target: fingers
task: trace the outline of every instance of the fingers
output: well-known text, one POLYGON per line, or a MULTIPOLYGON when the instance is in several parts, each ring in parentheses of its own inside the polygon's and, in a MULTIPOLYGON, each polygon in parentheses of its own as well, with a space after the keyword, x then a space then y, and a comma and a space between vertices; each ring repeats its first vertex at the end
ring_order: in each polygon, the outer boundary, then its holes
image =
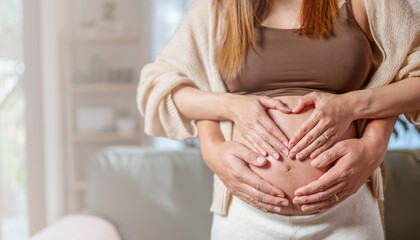
POLYGON ((329 130, 325 131, 325 135, 330 136, 327 138, 322 134, 316 138, 317 139, 313 141, 307 147, 302 150, 301 151, 300 146, 298 146, 300 142, 305 142, 303 143, 304 145, 307 140, 305 139, 300 141, 296 146, 296 150, 295 151, 299 153, 296 155, 296 159, 301 160, 305 159, 309 154, 312 159, 318 155, 312 154, 310 153, 312 153, 316 150, 322 146, 326 147, 328 148, 331 144, 335 142, 336 136, 329 130))
POLYGON ((294 108, 292 109, 292 113, 299 113, 305 106, 315 104, 315 102, 318 96, 318 94, 317 92, 313 92, 308 94, 307 94, 303 96, 302 97, 298 102, 294 108))
POLYGON ((324 212, 327 209, 331 208, 337 204, 344 199, 341 199, 341 198, 339 195, 341 193, 337 193, 337 195, 338 195, 340 199, 337 203, 336 198, 332 195, 326 199, 319 202, 308 205, 304 205, 301 207, 302 211, 312 211, 322 209, 323 209, 324 212))
POLYGON ((269 211, 277 213, 281 212, 281 206, 277 205, 273 205, 265 203, 259 202, 254 198, 250 196, 245 193, 238 193, 240 194, 235 195, 243 201, 252 206, 262 211, 267 212, 269 211))
MULTIPOLYGON (((300 144, 301 139, 306 135, 314 128, 318 125, 319 121, 319 120, 315 118, 314 114, 311 114, 310 118, 305 121, 298 129, 294 134, 290 140, 289 143, 289 148, 290 146, 293 150, 294 148, 294 146, 299 142, 300 144)), ((295 154, 298 152, 294 152, 295 154)))
MULTIPOLYGON (((254 151, 251 150, 243 144, 238 142, 239 143, 235 145, 237 149, 236 150, 232 152, 232 154, 241 160, 246 162, 249 164, 259 167, 265 165, 266 161, 267 161, 266 158, 258 154, 254 151)), ((254 144, 256 143, 251 139, 247 140, 251 142, 252 145, 256 145, 253 147, 259 148, 258 144, 254 144)))
POLYGON ((341 157, 345 154, 344 149, 340 147, 340 145, 335 144, 335 145, 328 149, 323 152, 318 156, 311 161, 311 165, 315 167, 320 168, 324 167, 330 164, 334 161, 341 157))
POLYGON ((307 204, 311 204, 325 200, 326 200, 332 196, 336 193, 343 190, 346 186, 345 182, 341 182, 334 185, 333 185, 324 191, 309 195, 303 196, 297 196, 292 199, 294 200, 292 200, 294 204, 302 204, 300 205, 307 204))
POLYGON ((271 98, 267 96, 258 96, 258 99, 261 104, 265 107, 267 108, 276 109, 281 111, 284 113, 291 113, 291 109, 287 106, 279 99, 271 98))
MULTIPOLYGON (((289 205, 289 201, 285 197, 284 192, 277 187, 266 181, 260 177, 247 166, 245 165, 235 165, 234 169, 230 172, 232 176, 228 178, 228 183, 229 189, 234 195, 239 197, 246 202, 261 210, 267 210, 275 212, 279 212, 281 208, 280 206, 285 206, 289 205)), ((242 152, 234 155, 235 156, 237 155, 242 156, 242 152)), ((243 159, 236 159, 241 161, 243 159)))
POLYGON ((260 133, 261 138, 272 146, 276 148, 278 150, 283 152, 283 154, 287 155, 289 151, 288 150, 288 139, 275 123, 268 117, 264 117, 264 118, 259 119, 260 126, 256 129, 260 131, 259 135, 260 133))
POLYGON ((327 149, 333 144, 333 141, 328 141, 315 150, 310 154, 310 158, 313 159, 318 156, 327 149))
POLYGON ((248 171, 245 172, 247 173, 240 173, 243 175, 242 180, 242 182, 248 185, 261 192, 262 192, 275 196, 279 197, 284 198, 285 196, 284 192, 277 187, 266 181, 260 177, 251 170, 248 167, 248 171))
MULTIPOLYGON (((249 135, 245 135, 244 137, 246 138, 251 145, 253 149, 256 152, 258 152, 262 155, 260 156, 266 158, 267 153, 260 145, 256 143, 254 139, 249 135)), ((261 166, 265 164, 265 160, 264 162, 261 162, 262 157, 261 159, 255 159, 259 161, 250 162, 250 164, 256 165, 257 166, 261 166)))
POLYGON ((259 191, 270 195, 279 197, 284 198, 285 196, 284 192, 280 189, 277 187, 266 181, 260 177, 248 167, 244 166, 239 169, 235 169, 237 170, 233 173, 235 179, 238 181, 250 186, 259 191))
POLYGON ((341 170, 339 170, 334 166, 325 173, 318 179, 312 182, 307 185, 300 188, 295 191, 295 195, 297 196, 310 195, 315 193, 324 191, 334 185, 338 183, 343 182, 347 175, 347 172, 345 172, 341 170))
MULTIPOLYGON (((251 186, 244 184, 243 189, 243 191, 252 197, 253 201, 255 201, 254 204, 259 203, 267 204, 265 206, 269 205, 274 206, 287 206, 289 205, 289 201, 287 199, 273 196, 257 190, 251 186)), ((268 210, 277 211, 273 209, 272 209, 268 208, 268 210)))
MULTIPOLYGON (((266 181, 253 172, 249 167, 245 166, 241 167, 237 165, 235 170, 232 174, 234 175, 235 179, 246 184, 251 186, 260 191, 271 195, 273 196, 284 197, 285 195, 283 191, 277 187, 266 181)), ((252 165, 254 161, 261 156, 254 152, 250 150, 245 145, 241 144, 237 144, 238 148, 236 151, 233 151, 233 155, 239 159, 239 160, 244 161, 252 165)))
POLYGON ((251 196, 250 196, 246 194, 241 192, 235 193, 232 192, 234 195, 243 201, 259 210, 266 212, 269 211, 265 208, 260 207, 258 204, 255 204, 251 196))
POLYGON ((273 146, 266 142, 269 140, 273 138, 273 136, 262 126, 258 123, 252 131, 251 133, 247 134, 249 138, 253 138, 252 139, 255 143, 256 144, 258 149, 262 149, 259 152, 264 156, 268 155, 267 154, 267 153, 273 157, 274 159, 278 160, 280 156, 278 152, 273 146))
MULTIPOLYGON (((318 140, 319 135, 321 135, 320 131, 323 131, 323 125, 322 127, 319 123, 315 126, 301 139, 299 141, 290 151, 291 158, 295 156, 296 156, 296 159, 300 160, 304 159, 303 153, 299 152, 305 148, 316 140, 318 140)), ((327 140, 323 137, 325 139, 319 139, 322 142, 317 142, 322 145, 323 141, 323 140, 327 140)), ((298 135, 300 135, 299 132, 298 135)))

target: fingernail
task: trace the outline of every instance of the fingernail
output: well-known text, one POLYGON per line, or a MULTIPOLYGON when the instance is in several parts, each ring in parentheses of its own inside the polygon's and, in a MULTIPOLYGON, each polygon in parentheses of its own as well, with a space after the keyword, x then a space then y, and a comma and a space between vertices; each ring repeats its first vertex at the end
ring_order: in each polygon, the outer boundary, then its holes
POLYGON ((294 152, 289 152, 289 153, 288 157, 292 159, 296 156, 296 153, 294 152))
POLYGON ((264 150, 261 150, 261 154, 264 156, 268 155, 267 154, 264 150))
POLYGON ((311 165, 315 167, 320 165, 321 163, 320 159, 318 158, 314 159, 312 162, 311 160, 311 165))
POLYGON ((275 152, 271 154, 273 158, 276 158, 274 159, 278 160, 280 156, 279 155, 277 152, 275 152))
POLYGON ((305 211, 309 210, 309 207, 308 206, 304 206, 303 205, 302 210, 305 211))
POLYGON ((288 148, 289 150, 290 148, 290 147, 287 141, 286 141, 282 143, 288 148))
POLYGON ((260 208, 265 212, 268 212, 268 210, 264 208, 260 208))
POLYGON ((263 164, 265 162, 265 158, 261 156, 259 156, 255 161, 256 164, 259 165, 263 164))
POLYGON ((304 158, 304 155, 300 153, 298 155, 297 153, 296 159, 301 160, 304 158))
POLYGON ((284 198, 284 195, 282 194, 277 194, 276 196, 283 198, 284 198))
POLYGON ((312 159, 316 157, 316 154, 315 153, 311 153, 310 156, 311 160, 312 159))
POLYGON ((287 106, 284 107, 290 112, 293 110, 291 109, 287 106))
POLYGON ((274 211, 279 212, 281 211, 281 208, 279 207, 274 207, 274 211))
POLYGON ((288 155, 288 151, 284 149, 283 151, 282 149, 282 153, 287 156, 288 155))
POLYGON ((287 202, 282 202, 281 205, 284 206, 289 206, 289 203, 287 202))
POLYGON ((294 204, 301 204, 301 199, 297 198, 296 197, 293 201, 294 204))
POLYGON ((294 194, 297 196, 302 196, 303 194, 303 192, 299 191, 294 194))

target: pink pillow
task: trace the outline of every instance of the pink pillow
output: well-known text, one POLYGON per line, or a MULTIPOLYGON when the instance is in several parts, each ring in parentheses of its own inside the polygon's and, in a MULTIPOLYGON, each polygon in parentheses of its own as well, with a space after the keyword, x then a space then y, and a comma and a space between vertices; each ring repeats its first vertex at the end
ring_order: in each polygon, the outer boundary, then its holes
POLYGON ((96 216, 83 214, 70 214, 72 215, 67 215, 59 219, 55 222, 46 228, 32 236, 29 240, 99 240, 121 240, 117 230, 111 223, 106 220, 96 216))

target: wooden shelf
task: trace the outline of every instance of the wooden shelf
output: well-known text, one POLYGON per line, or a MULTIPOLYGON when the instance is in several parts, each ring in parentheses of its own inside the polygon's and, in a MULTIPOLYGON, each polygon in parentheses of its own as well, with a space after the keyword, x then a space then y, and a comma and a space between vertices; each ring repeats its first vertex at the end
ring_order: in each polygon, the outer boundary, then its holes
POLYGON ((114 142, 129 141, 133 141, 140 140, 141 135, 138 133, 128 135, 116 133, 75 133, 73 136, 73 140, 77 142, 114 142))
POLYGON ((103 35, 83 36, 74 36, 69 38, 71 43, 122 43, 120 42, 127 43, 131 43, 129 42, 137 43, 141 40, 139 34, 124 34, 122 35, 103 35))
POLYGON ((105 93, 126 92, 136 92, 138 84, 136 83, 73 83, 72 87, 72 91, 76 93, 94 93, 96 92, 101 93, 105 93))
MULTIPOLYGON (((81 194, 86 191, 87 183, 79 176, 78 171, 84 170, 86 166, 82 164, 89 159, 90 153, 98 151, 103 147, 114 145, 140 145, 144 139, 144 135, 139 128, 134 133, 127 135, 116 132, 104 133, 80 133, 75 130, 75 112, 76 106, 90 105, 92 101, 98 104, 104 103, 112 107, 117 111, 134 112, 136 105, 128 106, 121 102, 112 102, 114 97, 116 101, 125 101, 126 97, 119 100, 120 95, 134 96, 137 90, 138 84, 138 79, 131 82, 106 82, 104 78, 102 82, 74 82, 75 67, 74 65, 82 55, 90 56, 100 51, 99 55, 104 54, 104 57, 109 56, 122 47, 130 55, 130 59, 138 59, 138 61, 144 56, 140 54, 140 49, 145 39, 140 33, 118 33, 104 35, 92 34, 80 36, 70 35, 62 35, 64 64, 63 74, 64 76, 63 94, 65 106, 66 150, 67 154, 66 169, 66 180, 67 184, 66 189, 68 198, 67 207, 67 213, 75 213, 82 207, 80 199, 81 194), (84 51, 88 48, 87 52, 80 55, 78 51, 84 51), (113 48, 106 52, 108 47, 113 48)), ((109 62, 109 66, 120 65, 118 58, 114 58, 109 62)), ((130 67, 126 63, 119 67, 130 67)), ((134 66, 141 65, 137 61, 134 66)))

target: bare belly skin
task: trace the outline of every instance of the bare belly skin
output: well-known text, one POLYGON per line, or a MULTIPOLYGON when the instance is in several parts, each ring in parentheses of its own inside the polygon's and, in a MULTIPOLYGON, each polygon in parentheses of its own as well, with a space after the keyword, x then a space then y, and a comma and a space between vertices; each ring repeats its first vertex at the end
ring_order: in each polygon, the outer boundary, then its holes
MULTIPOLYGON (((317 179, 332 166, 328 166, 323 168, 315 168, 310 164, 311 160, 309 157, 302 160, 291 159, 280 152, 280 156, 279 160, 276 160, 271 157, 267 157, 267 164, 263 167, 257 167, 250 165, 250 168, 262 178, 283 190, 289 201, 289 206, 281 206, 281 215, 306 215, 316 213, 316 211, 301 211, 301 205, 294 205, 292 201, 295 190, 317 179)), ((294 133, 305 120, 309 117, 313 110, 313 106, 307 106, 300 114, 287 114, 275 109, 271 109, 267 110, 267 113, 280 128, 289 140, 292 137, 294 133)), ((249 142, 241 136, 234 124, 233 126, 232 141, 240 142, 244 144, 254 151, 257 152, 249 142)), ((291 110, 296 105, 301 96, 280 96, 275 98, 281 99, 291 110)), ((354 121, 339 140, 358 137, 354 121)))

